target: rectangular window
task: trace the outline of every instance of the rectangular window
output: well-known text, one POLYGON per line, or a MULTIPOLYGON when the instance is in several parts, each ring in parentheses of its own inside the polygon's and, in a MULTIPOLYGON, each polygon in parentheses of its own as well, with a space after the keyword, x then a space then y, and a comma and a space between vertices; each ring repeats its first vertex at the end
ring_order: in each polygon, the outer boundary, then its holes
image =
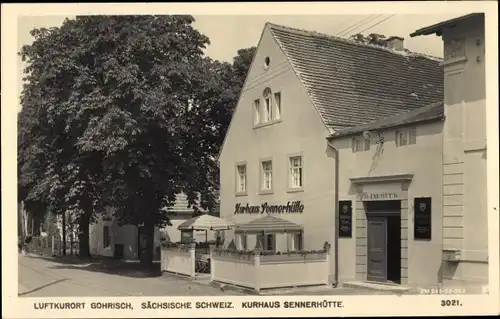
POLYGON ((260 99, 259 101, 258 99, 254 101, 254 124, 256 125, 260 124, 261 119, 260 106, 260 99))
POLYGON ((263 247, 263 250, 268 251, 273 251, 275 250, 274 243, 275 243, 274 236, 273 234, 267 234, 265 238, 265 247, 263 247))
POLYGON ((265 98, 265 113, 264 122, 270 122, 272 119, 272 100, 271 96, 269 96, 265 98))
POLYGON ((103 229, 103 247, 106 248, 110 247, 111 245, 111 235, 109 230, 109 226, 104 226, 103 229))
POLYGON ((416 130, 411 130, 407 133, 409 134, 408 138, 409 144, 416 144, 416 130))
POLYGON ((239 235, 239 249, 242 250, 247 250, 247 235, 239 235))
POLYGON ((262 250, 265 250, 266 244, 264 239, 265 239, 264 235, 260 234, 258 235, 257 236, 257 241, 259 244, 262 250))
POLYGON ((397 131, 396 134, 396 146, 401 147, 399 146, 404 146, 414 144, 416 144, 416 130, 414 129, 408 129, 410 130, 405 130, 397 131))
POLYGON ((367 151, 370 149, 371 143, 370 139, 364 139, 364 150, 367 151))
POLYGON ((361 137, 357 137, 352 139, 352 148, 353 152, 369 151, 371 144, 369 139, 359 138, 361 137))
POLYGON ((247 188, 247 178, 246 165, 238 165, 237 168, 237 191, 238 193, 242 193, 246 192, 247 188))
POLYGON ((301 188, 303 183, 303 176, 302 157, 300 156, 293 156, 295 157, 290 157, 290 187, 293 188, 301 188))
POLYGON ((281 117, 281 93, 279 92, 274 94, 276 109, 276 114, 275 116, 278 121, 281 117))
POLYGON ((262 190, 272 190, 272 162, 270 161, 266 161, 262 162, 262 190))
POLYGON ((292 241, 292 250, 295 251, 301 251, 302 249, 302 234, 298 233, 300 234, 293 234, 291 235, 292 241))

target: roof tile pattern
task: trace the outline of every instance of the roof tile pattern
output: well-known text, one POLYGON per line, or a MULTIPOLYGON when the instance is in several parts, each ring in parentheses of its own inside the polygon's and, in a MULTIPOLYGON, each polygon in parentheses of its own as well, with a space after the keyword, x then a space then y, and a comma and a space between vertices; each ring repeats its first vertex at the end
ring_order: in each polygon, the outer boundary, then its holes
POLYGON ((435 102, 442 101, 444 76, 439 59, 405 51, 397 51, 372 45, 360 44, 344 39, 313 32, 305 31, 268 23, 269 28, 285 54, 291 63, 327 126, 334 130, 361 125, 386 117, 417 109, 435 102))

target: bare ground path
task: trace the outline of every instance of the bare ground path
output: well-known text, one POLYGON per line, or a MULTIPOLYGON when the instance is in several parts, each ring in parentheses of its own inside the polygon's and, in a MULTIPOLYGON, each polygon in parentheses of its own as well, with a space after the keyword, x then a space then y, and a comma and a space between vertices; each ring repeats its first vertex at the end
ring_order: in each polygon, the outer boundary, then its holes
POLYGON ((108 272, 102 264, 99 268, 87 263, 63 263, 47 258, 19 255, 18 259, 19 279, 19 296, 34 297, 97 296, 201 296, 224 295, 239 295, 243 294, 236 291, 225 291, 206 285, 201 285, 175 276, 153 277, 147 277, 135 271, 128 269, 113 269, 108 272))

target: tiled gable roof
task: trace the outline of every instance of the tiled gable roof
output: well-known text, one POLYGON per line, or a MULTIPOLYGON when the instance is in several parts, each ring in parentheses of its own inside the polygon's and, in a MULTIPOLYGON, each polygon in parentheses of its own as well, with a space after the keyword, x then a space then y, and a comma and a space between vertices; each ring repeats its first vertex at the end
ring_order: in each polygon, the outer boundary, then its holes
POLYGON ((444 76, 439 59, 405 51, 397 51, 372 45, 360 44, 344 39, 313 32, 305 31, 268 23, 270 30, 292 65, 327 126, 334 130, 361 125, 382 118, 420 108, 443 99, 443 88, 444 76))
POLYGON ((441 102, 434 103, 416 110, 406 112, 402 114, 388 117, 366 124, 359 126, 336 131, 329 137, 336 138, 361 133, 365 131, 386 129, 395 127, 424 122, 436 121, 444 119, 444 104, 441 100, 441 102))

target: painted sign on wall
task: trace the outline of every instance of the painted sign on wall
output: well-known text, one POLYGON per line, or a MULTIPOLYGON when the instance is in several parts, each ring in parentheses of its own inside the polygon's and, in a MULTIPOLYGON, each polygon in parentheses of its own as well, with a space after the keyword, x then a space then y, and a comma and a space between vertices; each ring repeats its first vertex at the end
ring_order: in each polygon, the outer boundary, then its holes
POLYGON ((401 200, 402 198, 401 194, 397 192, 382 192, 378 193, 372 192, 363 192, 359 194, 359 196, 361 201, 365 201, 386 200, 401 200))
POLYGON ((294 201, 292 202, 287 202, 286 204, 278 205, 272 205, 267 202, 262 203, 261 205, 257 205, 253 206, 248 204, 244 205, 238 202, 235 206, 234 214, 252 214, 275 213, 303 213, 304 209, 304 206, 301 201, 294 201))
POLYGON ((347 200, 345 201, 339 201, 339 214, 338 227, 339 237, 344 238, 351 238, 352 236, 352 201, 347 200))
POLYGON ((425 240, 430 240, 431 238, 432 223, 431 220, 431 197, 422 197, 420 198, 414 198, 414 209, 415 213, 414 224, 414 239, 425 240))

